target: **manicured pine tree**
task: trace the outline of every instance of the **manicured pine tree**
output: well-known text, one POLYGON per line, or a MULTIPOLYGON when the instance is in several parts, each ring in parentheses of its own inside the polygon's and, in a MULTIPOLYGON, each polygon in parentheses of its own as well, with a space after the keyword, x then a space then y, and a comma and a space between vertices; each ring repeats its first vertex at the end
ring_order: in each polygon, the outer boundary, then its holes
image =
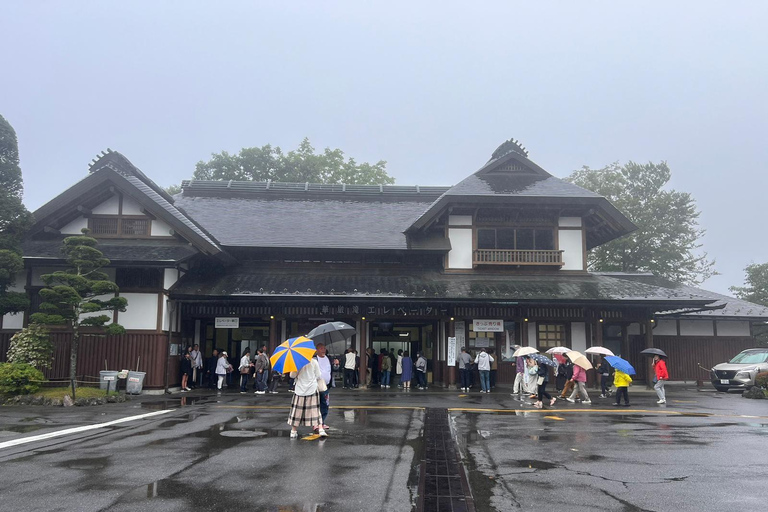
POLYGON ((30 322, 47 325, 66 325, 71 328, 73 333, 70 356, 70 378, 74 400, 76 391, 76 376, 78 349, 82 327, 94 327, 103 329, 103 333, 108 335, 123 334, 126 330, 117 323, 108 324, 112 319, 112 315, 105 312, 126 311, 127 302, 126 298, 114 296, 120 289, 102 269, 111 263, 96 247, 98 243, 96 239, 88 236, 88 229, 82 229, 83 235, 66 237, 63 241, 62 251, 70 268, 41 276, 47 287, 39 290, 43 301, 40 305, 40 312, 31 315, 30 322))

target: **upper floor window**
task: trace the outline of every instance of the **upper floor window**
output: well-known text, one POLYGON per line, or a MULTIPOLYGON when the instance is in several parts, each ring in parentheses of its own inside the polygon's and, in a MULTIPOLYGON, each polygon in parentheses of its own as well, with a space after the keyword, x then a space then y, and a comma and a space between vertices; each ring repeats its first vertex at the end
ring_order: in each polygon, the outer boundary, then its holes
POLYGON ((554 235, 554 230, 550 229, 530 228, 479 228, 477 231, 477 249, 525 250, 555 250, 554 235))
POLYGON ((115 216, 93 216, 89 218, 89 228, 93 236, 114 237, 124 236, 129 237, 140 237, 149 236, 151 223, 150 219, 145 217, 127 217, 113 215, 115 216))
POLYGON ((128 290, 159 290, 163 288, 163 272, 161 269, 136 267, 117 267, 115 281, 121 291, 128 290))

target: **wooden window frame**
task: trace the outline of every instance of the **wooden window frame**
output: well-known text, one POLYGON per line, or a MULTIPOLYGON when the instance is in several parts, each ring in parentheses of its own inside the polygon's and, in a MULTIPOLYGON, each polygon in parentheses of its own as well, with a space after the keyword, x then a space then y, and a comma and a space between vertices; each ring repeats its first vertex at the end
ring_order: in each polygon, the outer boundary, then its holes
MULTIPOLYGON (((556 322, 546 321, 542 322, 536 321, 536 345, 539 350, 552 348, 558 346, 564 346, 572 349, 569 333, 568 324, 564 322, 556 322), (559 340, 563 342, 552 345, 547 344, 542 346, 541 339, 541 326, 558 326, 562 328, 562 338, 559 340)), ((545 331, 548 333, 553 331, 545 331)))

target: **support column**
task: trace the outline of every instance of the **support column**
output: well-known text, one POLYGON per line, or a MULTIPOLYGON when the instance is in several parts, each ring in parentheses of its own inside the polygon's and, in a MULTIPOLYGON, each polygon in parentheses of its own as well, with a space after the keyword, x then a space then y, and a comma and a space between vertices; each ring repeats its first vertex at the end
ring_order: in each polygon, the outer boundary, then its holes
MULTIPOLYGON (((653 336, 653 324, 651 319, 646 319, 643 324, 645 331, 645 349, 652 348, 654 347, 653 336)), ((648 389, 652 389, 652 383, 654 372, 652 362, 652 358, 647 358, 648 362, 646 364, 646 385, 648 389)))
POLYGON ((270 356, 272 355, 278 344, 277 337, 277 320, 271 315, 269 326, 269 343, 268 347, 270 356))
MULTIPOLYGON (((449 389, 456 389, 456 361, 453 366, 448 366, 448 375, 446 385, 449 389)), ((445 340, 446 346, 446 365, 448 360, 448 351, 447 337, 455 337, 455 322, 453 318, 451 318, 448 323, 447 335, 445 340)), ((456 352, 460 351, 460 347, 456 346, 456 352)))
POLYGON ((359 323, 360 327, 359 331, 360 337, 360 367, 359 369, 360 379, 359 386, 364 389, 367 376, 368 355, 367 350, 368 346, 367 333, 367 322, 365 319, 361 319, 359 323))
POLYGON ((628 331, 630 324, 625 322, 622 326, 622 338, 621 353, 621 357, 628 361, 629 355, 629 336, 628 331))
POLYGON ((595 346, 603 346, 603 323, 599 317, 594 323, 595 334, 594 339, 595 346))

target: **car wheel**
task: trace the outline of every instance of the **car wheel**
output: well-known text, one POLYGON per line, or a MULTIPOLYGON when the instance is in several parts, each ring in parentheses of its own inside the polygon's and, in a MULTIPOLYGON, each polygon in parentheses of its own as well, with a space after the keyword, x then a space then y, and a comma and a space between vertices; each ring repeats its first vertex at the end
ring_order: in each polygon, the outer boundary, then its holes
POLYGON ((728 392, 728 388, 726 387, 719 386, 715 386, 715 389, 719 392, 728 392))

